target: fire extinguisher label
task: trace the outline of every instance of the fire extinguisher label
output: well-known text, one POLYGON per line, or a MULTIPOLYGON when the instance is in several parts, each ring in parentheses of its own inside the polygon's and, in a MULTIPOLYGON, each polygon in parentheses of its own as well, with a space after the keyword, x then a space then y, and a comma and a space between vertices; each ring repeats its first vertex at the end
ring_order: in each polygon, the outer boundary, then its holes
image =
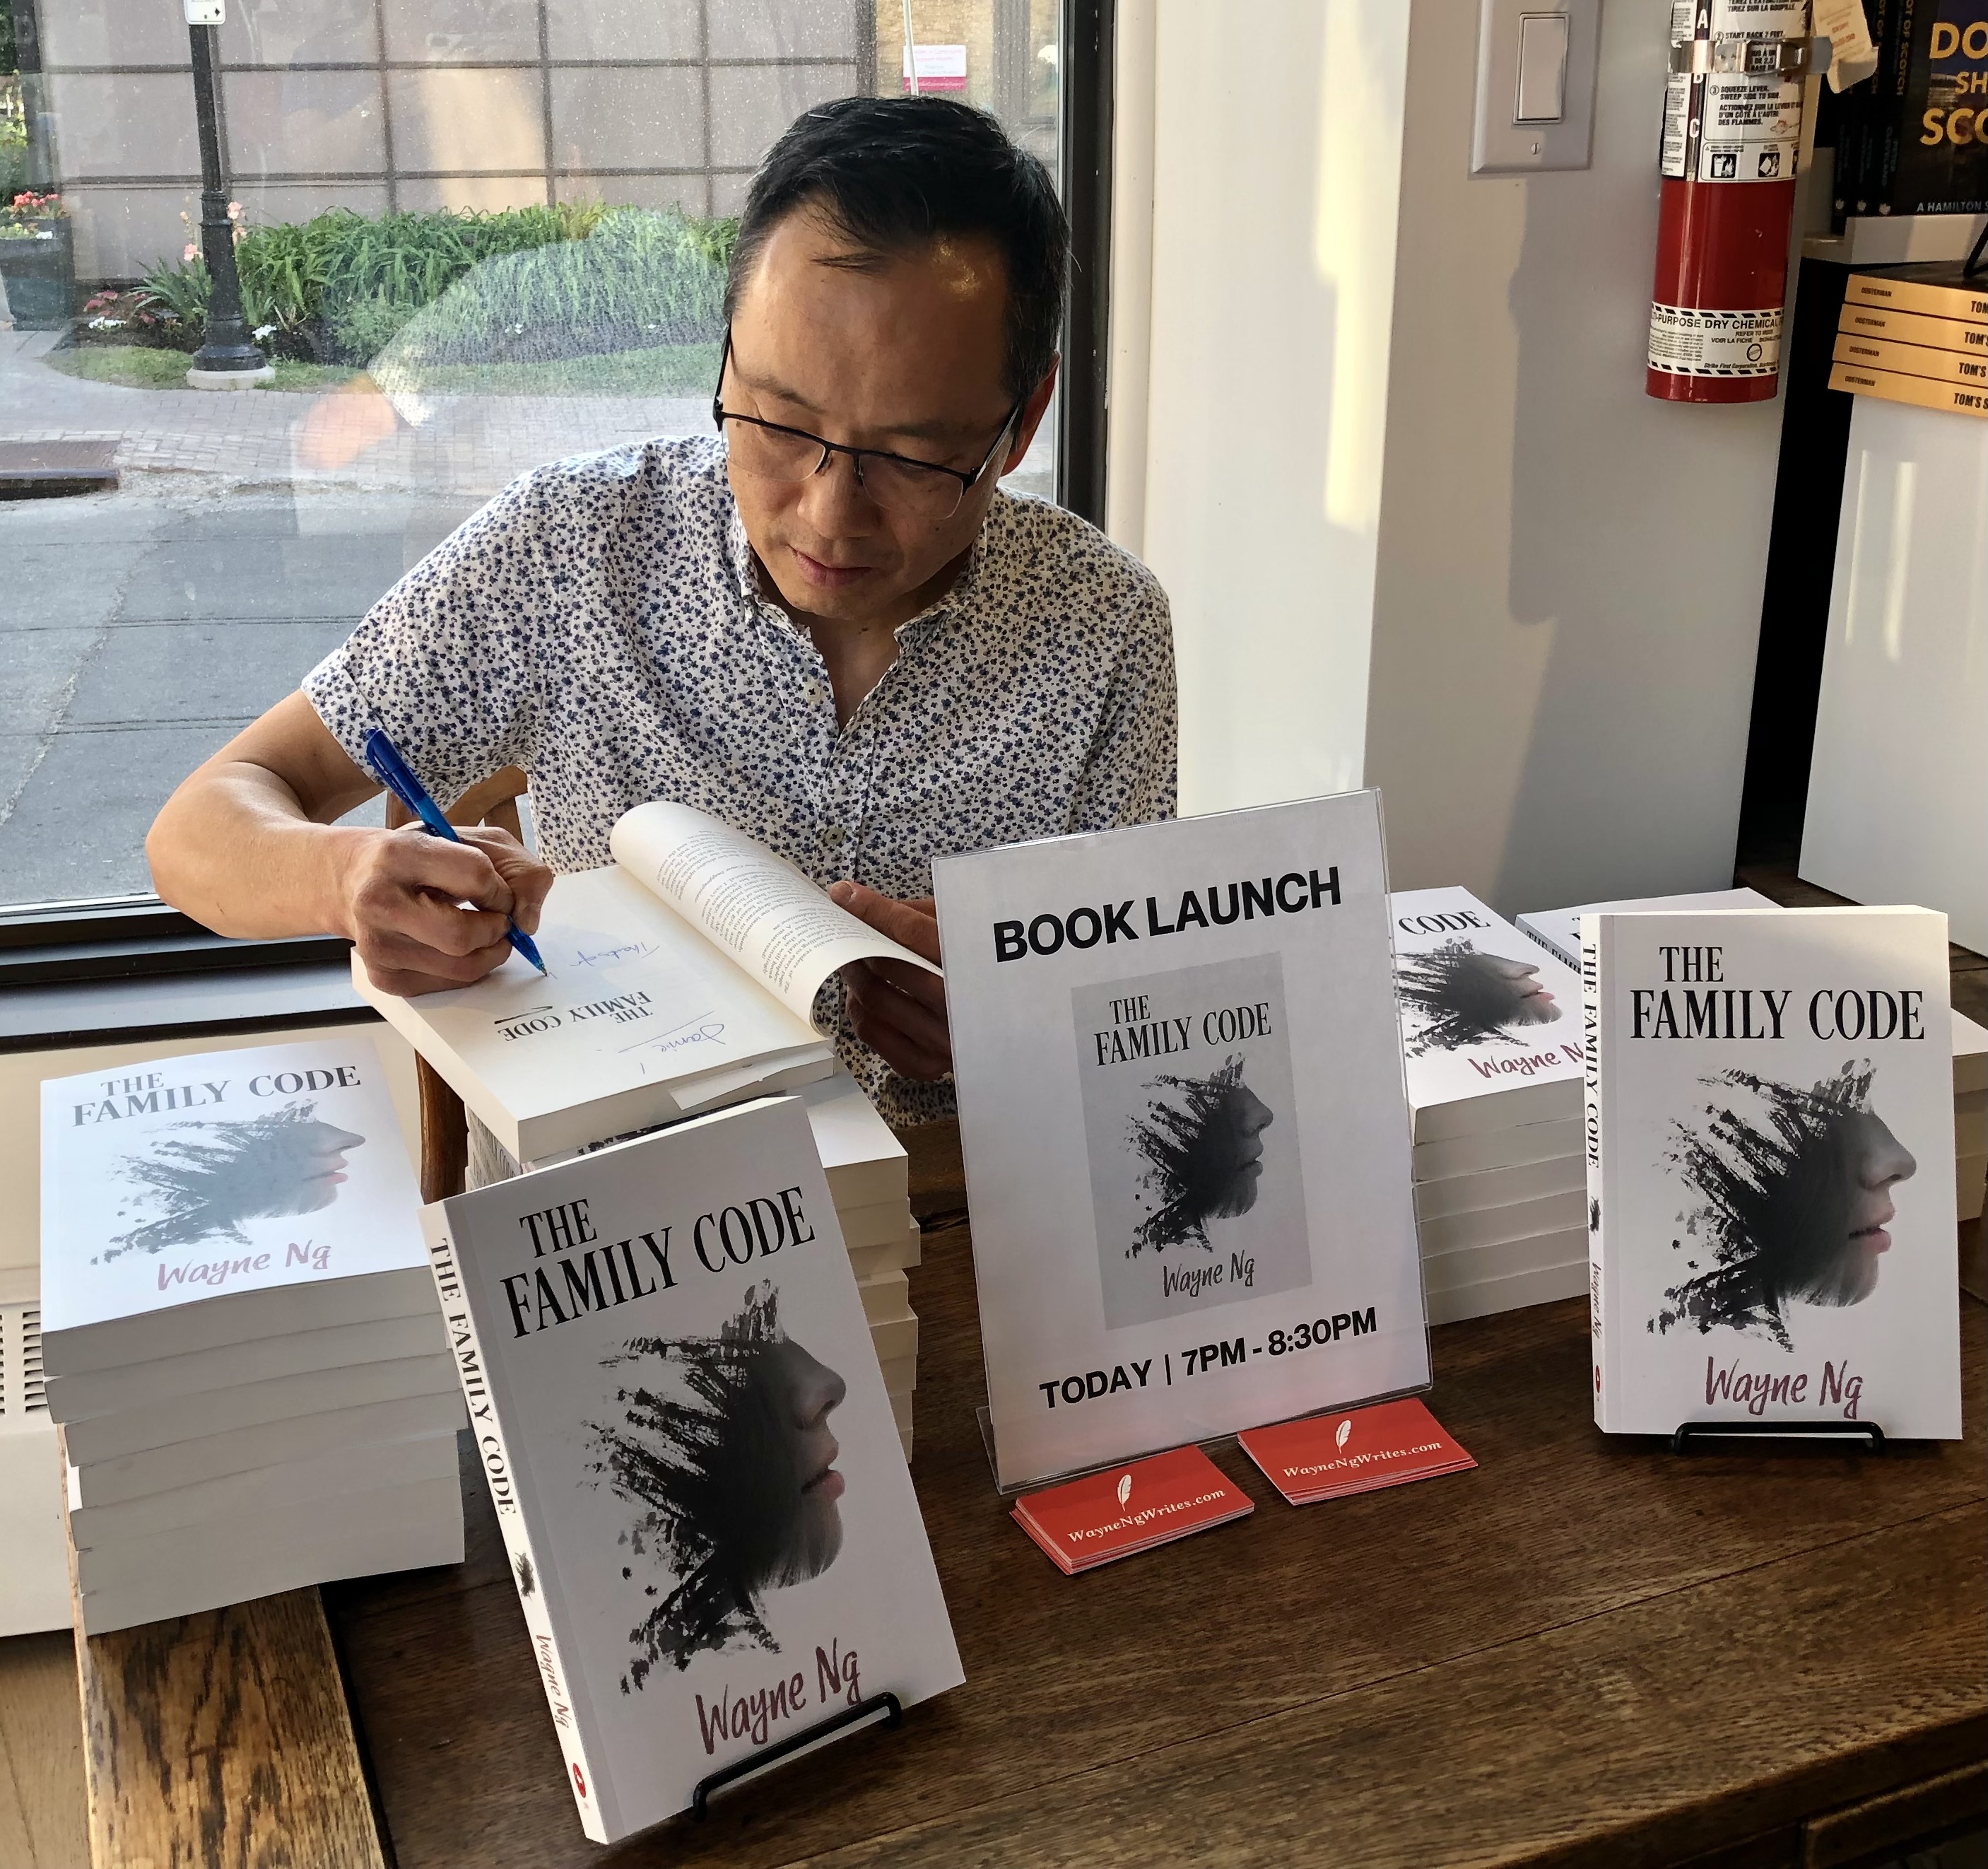
POLYGON ((1780 308, 1744 310, 1714 310, 1656 303, 1652 307, 1648 361, 1650 369, 1678 376, 1736 378, 1773 376, 1778 367, 1781 319, 1780 308))
POLYGON ((1808 0, 1674 0, 1671 37, 1675 47, 1690 48, 1673 56, 1689 69, 1672 70, 1667 79, 1660 167, 1664 176, 1719 183, 1781 181, 1795 175, 1800 137, 1803 96, 1802 80, 1779 69, 1782 41, 1805 39, 1808 31, 1808 0))

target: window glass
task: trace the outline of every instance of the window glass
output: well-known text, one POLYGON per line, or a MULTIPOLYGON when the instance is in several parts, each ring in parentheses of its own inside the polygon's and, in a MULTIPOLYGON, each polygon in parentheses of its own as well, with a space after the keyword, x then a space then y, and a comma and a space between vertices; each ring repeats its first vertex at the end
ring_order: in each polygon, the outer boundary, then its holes
MULTIPOLYGON (((148 891, 143 838, 158 804, 193 766, 289 690, 404 571, 513 476, 538 462, 652 436, 708 433, 724 259, 750 172, 770 141, 808 104, 852 92, 948 91, 989 109, 1055 168, 1059 49, 1053 0, 225 0, 211 88, 248 340, 273 374, 250 390, 190 387, 213 291, 201 251, 200 86, 178 0, 0 0, 0 905, 119 897, 148 891)), ((1053 413, 1009 486, 1048 495, 1053 484, 1053 413)))

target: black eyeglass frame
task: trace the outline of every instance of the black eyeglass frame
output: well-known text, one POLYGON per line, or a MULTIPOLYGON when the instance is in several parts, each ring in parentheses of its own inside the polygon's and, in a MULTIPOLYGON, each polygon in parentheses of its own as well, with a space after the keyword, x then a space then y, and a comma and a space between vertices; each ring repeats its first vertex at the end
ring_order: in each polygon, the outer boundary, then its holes
POLYGON ((741 422, 774 433, 805 440, 823 450, 813 467, 800 480, 813 478, 836 453, 850 455, 857 485, 868 491, 864 475, 864 460, 868 456, 922 472, 942 474, 959 482, 960 493, 953 511, 981 479, 1013 432, 1029 398, 1025 394, 1013 405, 982 459, 972 472, 887 451, 837 444, 810 432, 725 409, 722 405, 722 386, 732 353, 732 337, 728 327, 712 410, 715 425, 722 435, 725 422, 741 422))

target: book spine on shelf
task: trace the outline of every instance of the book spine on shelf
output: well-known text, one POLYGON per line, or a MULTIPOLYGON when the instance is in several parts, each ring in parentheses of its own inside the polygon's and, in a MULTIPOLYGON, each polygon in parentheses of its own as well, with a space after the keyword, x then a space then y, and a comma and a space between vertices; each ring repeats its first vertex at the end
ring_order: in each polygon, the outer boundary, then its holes
POLYGON ((1926 316, 1981 322, 1988 319, 1988 286, 1972 286, 1902 278, 1884 273, 1852 273, 1846 283, 1846 300, 1926 316))
POLYGON ((1839 317, 1838 330, 1841 333, 1966 353, 1977 356, 1988 354, 1988 321, 1977 319, 1942 317, 1847 300, 1839 317))
POLYGON ((1926 378, 1901 374, 1890 371, 1871 371, 1838 362, 1832 366, 1827 386, 1831 390, 1875 398, 1897 403, 1981 418, 1988 417, 1988 385, 1941 382, 1926 378))
POLYGON ((1840 333, 1833 348, 1832 361, 1870 371, 1886 371, 1942 382, 1988 385, 1988 350, 1978 355, 1840 333))
POLYGON ((1603 1139, 1601 1122, 1602 1007, 1598 982, 1598 946, 1604 925, 1598 917, 1582 916, 1580 971, 1582 986, 1584 1065, 1584 1156, 1586 1170, 1589 1292, 1591 1304, 1591 1355, 1593 1368, 1594 1421, 1605 1431, 1608 1427, 1604 1371, 1608 1346, 1604 1232, 1603 1139))
POLYGON ((537 1665, 586 1836, 595 1843, 610 1841, 600 1803, 600 1786, 587 1753, 548 1602, 549 1581, 533 1546, 519 1491, 519 1470, 512 1458, 489 1382, 472 1309, 455 1260, 452 1238, 438 1208, 430 1210, 430 1260, 470 1421, 537 1665))

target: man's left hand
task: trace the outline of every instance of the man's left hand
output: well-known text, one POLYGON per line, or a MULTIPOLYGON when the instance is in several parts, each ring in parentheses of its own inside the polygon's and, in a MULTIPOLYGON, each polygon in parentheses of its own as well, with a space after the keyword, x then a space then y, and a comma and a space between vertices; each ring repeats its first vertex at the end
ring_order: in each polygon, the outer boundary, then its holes
MULTIPOLYGON (((890 959, 856 962, 842 969, 850 1021, 856 1034, 901 1076, 928 1082, 945 1077, 953 1067, 943 979, 890 959)), ((941 957, 935 902, 930 898, 906 901, 891 899, 860 884, 846 881, 835 883, 828 892, 837 905, 906 948, 938 965, 941 957)))

